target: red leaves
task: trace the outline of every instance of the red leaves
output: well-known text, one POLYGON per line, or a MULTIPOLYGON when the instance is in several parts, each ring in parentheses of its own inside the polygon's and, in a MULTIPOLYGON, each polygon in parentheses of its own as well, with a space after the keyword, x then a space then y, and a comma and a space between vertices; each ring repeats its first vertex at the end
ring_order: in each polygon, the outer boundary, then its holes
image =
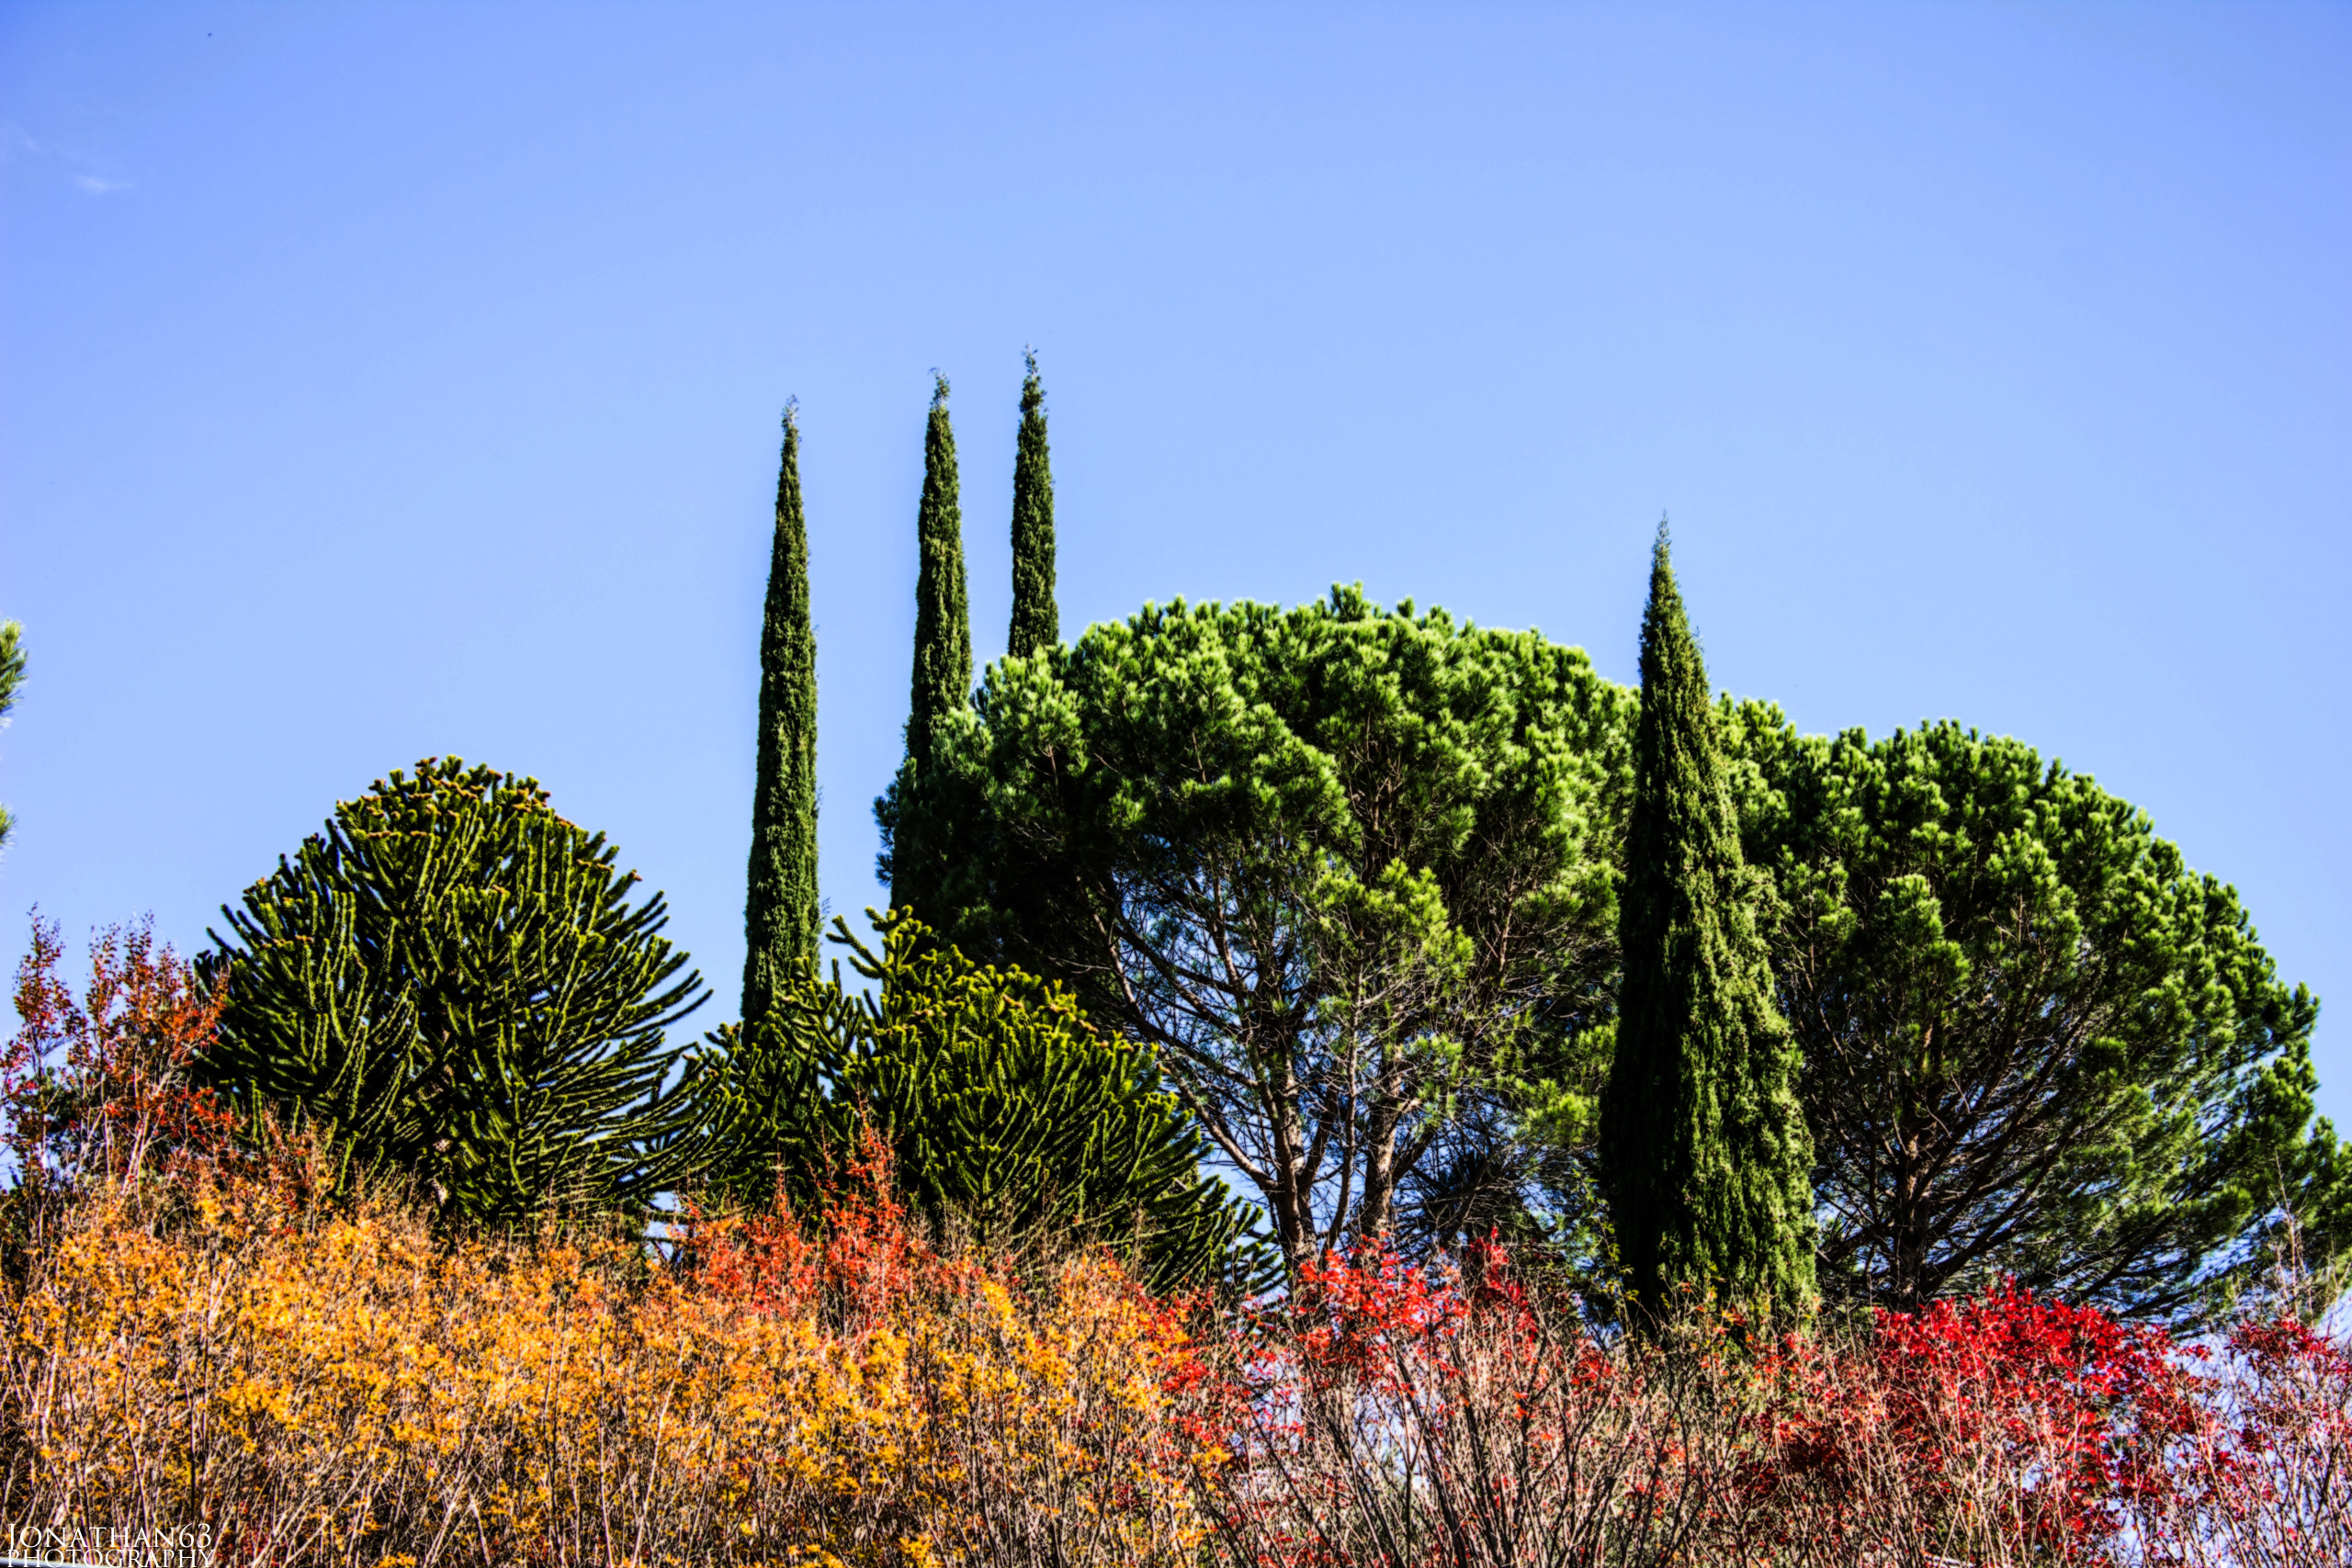
POLYGON ((887 1321, 894 1304, 905 1300, 925 1275, 937 1273, 942 1261, 913 1234, 903 1201, 896 1190, 889 1147, 868 1127, 832 1179, 823 1184, 813 1221, 794 1213, 780 1188, 772 1212, 712 1217, 690 1203, 682 1216, 683 1258, 692 1276, 710 1294, 757 1311, 793 1315, 817 1310, 835 1328, 861 1332, 887 1321))
POLYGON ((2150 1491, 2135 1522, 2152 1562, 2255 1568, 2352 1562, 2352 1341, 2327 1336, 2290 1317, 2237 1323, 2196 1383, 2199 1422, 2185 1428, 2168 1447, 2164 1486, 2150 1491))
POLYGON ((1830 1516, 1837 1529, 1854 1529, 1898 1498, 1913 1527, 1966 1540, 2013 1539, 2064 1562, 2083 1559, 2113 1536, 2130 1506, 2166 1483, 2166 1444, 2199 1420, 2190 1356, 2160 1330, 2122 1325, 2095 1310, 2046 1300, 2009 1281, 1967 1301, 1938 1303, 1919 1314, 1878 1313, 1866 1348, 1814 1339, 1785 1341, 1768 1360, 1777 1393, 1758 1421, 1771 1450, 1748 1464, 1744 1484, 1751 1496, 1830 1516))
POLYGON ((2240 1324, 2220 1365, 2207 1349, 2008 1284, 1913 1314, 1880 1314, 1860 1336, 1816 1328, 1765 1345, 1698 1315, 1651 1340, 1606 1339, 1540 1309, 1496 1247, 1453 1269, 1423 1269, 1380 1248, 1363 1248, 1308 1270, 1290 1299, 1230 1320, 1223 1362, 1237 1377, 1203 1380, 1201 1416, 1223 1416, 1237 1458, 1222 1472, 1222 1527, 1271 1565, 1544 1562, 1570 1540, 1632 1555, 1822 1564, 1936 1556, 1976 1563, 2290 1563, 2352 1559, 2352 1358, 2346 1345, 2292 1322, 2240 1324))
POLYGON ((104 930, 91 943, 91 978, 79 1003, 56 972, 62 953, 55 925, 34 920, 32 947, 20 964, 15 1001, 22 1023, 0 1062, 0 1102, 7 1120, 6 1142, 23 1180, 35 1185, 144 1174, 184 1175, 193 1167, 216 1165, 233 1149, 234 1118, 215 1094, 191 1081, 191 1066, 212 1040, 222 998, 204 994, 190 966, 154 942, 151 925, 104 930))

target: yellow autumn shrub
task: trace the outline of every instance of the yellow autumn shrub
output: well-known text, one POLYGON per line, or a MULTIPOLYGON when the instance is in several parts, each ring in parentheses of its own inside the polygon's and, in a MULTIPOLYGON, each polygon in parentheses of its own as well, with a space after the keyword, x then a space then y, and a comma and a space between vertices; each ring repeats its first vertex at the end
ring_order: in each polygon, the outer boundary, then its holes
POLYGON ((940 1258, 917 1243, 887 1196, 842 1204, 821 1230, 784 1218, 695 1221, 666 1253, 610 1236, 551 1232, 526 1242, 439 1238, 397 1203, 304 1210, 259 1190, 205 1190, 160 1217, 119 1185, 79 1201, 7 1290, 0 1403, 6 1518, 17 1527, 207 1528, 223 1563, 876 1563, 1192 1562, 1202 1535, 1167 1387, 1186 1351, 1178 1324, 1106 1259, 1080 1255, 1029 1270, 1026 1284, 972 1258, 940 1258))

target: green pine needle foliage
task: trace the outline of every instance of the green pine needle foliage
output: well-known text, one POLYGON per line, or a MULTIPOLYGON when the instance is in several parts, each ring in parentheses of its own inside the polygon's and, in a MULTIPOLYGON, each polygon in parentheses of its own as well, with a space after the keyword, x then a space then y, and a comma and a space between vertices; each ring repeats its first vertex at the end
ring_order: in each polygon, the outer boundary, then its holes
POLYGON ((694 1154, 689 1098, 665 1084, 680 1054, 664 1033, 705 998, 685 955, 659 934, 667 919, 662 896, 631 902, 637 874, 615 870, 615 848, 555 814, 537 783, 450 759, 423 761, 412 779, 397 770, 358 799, 338 804, 326 826, 246 892, 203 964, 208 981, 229 991, 206 1075, 242 1107, 325 1129, 348 1169, 386 1168, 410 1176, 445 1216, 498 1224, 526 1223, 549 1204, 639 1215, 687 1175, 694 1154))
POLYGON ((931 784, 909 833, 939 847, 938 924, 962 951, 1062 980, 1102 1025, 1160 1046, 1163 1065, 1238 1179, 1252 1183, 1293 1261, 1302 1266, 1357 1235, 1481 1235, 1534 1198, 1515 1156, 1484 1163, 1470 1190, 1430 1180, 1465 1151, 1455 1131, 1512 1129, 1541 1106, 1548 1124, 1581 1123, 1606 1066, 1597 1048, 1614 1002, 1613 867, 1629 784, 1633 694, 1598 678, 1582 652, 1336 587, 1327 601, 1287 609, 1256 604, 1149 605, 1127 621, 1092 625, 1067 649, 991 666, 971 709, 941 732, 931 784))
POLYGON ((1012 527, 1013 598, 1007 648, 1008 657, 1031 657, 1059 645, 1060 636, 1056 595, 1056 543, 1053 513, 1053 492, 1042 384, 1034 352, 1027 355, 1014 475, 1012 527))
POLYGON ((1623 974, 1614 1056, 1601 1105, 1600 1154, 1620 1261, 1636 1309, 1656 1314, 1685 1289, 1779 1316, 1805 1311, 1815 1295, 1810 1140, 1795 1091, 1800 1064, 1792 1038, 1771 998, 1771 975, 1720 747, 1707 676, 1673 579, 1665 528, 1660 525, 1641 641, 1642 707, 1634 742, 1634 787, 1619 910, 1623 974))
POLYGON ((768 586, 762 636, 757 758, 746 909, 746 952, 741 1016, 763 1018, 781 990, 814 967, 821 929, 818 873, 816 745, 818 702, 815 640, 810 612, 807 531, 797 465, 798 439, 794 410, 786 408, 768 586))
POLYGON ((921 762, 930 755, 933 728, 944 715, 961 709, 967 702, 972 681, 972 660, 955 444, 947 406, 949 383, 937 376, 926 429, 924 477, 919 509, 919 567, 914 652, 906 743, 908 756, 921 762))
POLYGON ((756 1207, 781 1194, 797 1203, 818 1201, 825 1175, 869 1125, 886 1140, 901 1190, 929 1216, 971 1224, 983 1243, 1040 1235, 1100 1241, 1117 1248, 1155 1289, 1207 1282, 1253 1290, 1271 1278, 1272 1252, 1249 1235, 1250 1208, 1198 1170, 1207 1145, 1173 1095, 1161 1087, 1155 1053, 1097 1032, 1066 990, 1017 970, 977 966, 902 912, 876 919, 884 942, 878 954, 836 919, 833 940, 850 947, 850 966, 873 990, 845 988, 838 963, 830 982, 809 981, 784 997, 763 1021, 714 1032, 697 1071, 712 1149, 708 1188, 722 1201, 756 1207))
POLYGON ((1817 1143, 1823 1288, 1830 1297, 1905 1311, 2014 1276, 2036 1290, 2190 1330, 2264 1276, 2293 1215, 2306 1259, 2324 1269, 2352 1248, 2352 1188, 2334 1130, 2314 1111, 2316 997, 2280 979, 2233 888, 2190 868, 2143 812, 2023 744, 1944 721, 1886 736, 1801 737, 1776 708, 1724 701, 1717 714, 1736 773, 1746 856, 1772 884, 1765 908, 1780 959, 1781 999, 1804 1055, 1804 1098, 1817 1143))

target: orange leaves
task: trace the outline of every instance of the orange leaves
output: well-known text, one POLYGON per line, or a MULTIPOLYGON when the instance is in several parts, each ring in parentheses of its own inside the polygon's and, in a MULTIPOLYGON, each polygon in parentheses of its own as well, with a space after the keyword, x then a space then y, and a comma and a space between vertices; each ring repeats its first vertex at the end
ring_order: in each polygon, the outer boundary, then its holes
POLYGON ((198 1201, 207 1188, 227 1179, 272 1194, 282 1207, 305 1201, 322 1179, 322 1156, 309 1138, 287 1135, 272 1125, 243 1126, 226 1101, 198 1081, 199 1060, 212 1045, 224 1000, 145 925, 100 931, 90 944, 90 977, 79 1000, 58 974, 62 951, 54 924, 34 919, 31 946, 20 964, 15 994, 20 1026, 0 1056, 0 1136, 17 1175, 17 1242, 38 1249, 58 1206, 103 1186, 198 1201))
POLYGON ((807 1227, 789 1215, 694 1222, 679 1264, 610 1237, 548 1233, 528 1246, 435 1237, 416 1216, 368 1201, 288 1225, 269 1195, 230 1183, 160 1224, 113 1189, 93 1190, 65 1211, 55 1244, 8 1294, 0 1412, 11 1504, 73 1517, 154 1517, 204 1521, 235 1562, 824 1562, 842 1564, 989 1562, 1053 1536, 1085 1562, 1186 1561, 1195 1540, 1186 1452, 1173 1437, 1164 1386, 1184 1344, 1165 1313, 1107 1259, 1076 1256, 1020 1284, 971 1258, 938 1257, 909 1231, 879 1167, 807 1227))

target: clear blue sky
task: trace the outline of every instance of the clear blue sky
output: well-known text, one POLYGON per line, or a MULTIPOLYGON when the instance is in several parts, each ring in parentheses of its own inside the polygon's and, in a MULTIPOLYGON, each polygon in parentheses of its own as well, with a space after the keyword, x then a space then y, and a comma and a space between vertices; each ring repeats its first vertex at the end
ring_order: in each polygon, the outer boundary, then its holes
POLYGON ((1647 540, 1662 511, 1716 682, 1822 730, 1949 716, 2024 739, 2147 808, 2192 861, 2240 887, 2284 974, 2320 990, 2325 1107, 2352 1122, 2352 835, 2345 818, 2352 448, 2352 7, 2234 6, 0 6, 0 615, 24 620, 33 669, 0 769, 19 829, 0 867, 0 959, 12 964, 36 903, 73 938, 145 910, 184 948, 340 797, 429 752, 530 772, 661 888, 726 1018, 740 970, 758 627, 781 403, 800 397, 821 664, 824 889, 840 912, 876 901, 869 802, 896 762, 906 699, 922 428, 933 366, 954 378, 978 653, 1001 649, 1009 598, 1006 515, 1022 347, 1037 346, 1052 407, 1065 630, 1177 595, 1298 602, 1340 581, 1586 646, 1606 673, 1630 679, 1647 540))

